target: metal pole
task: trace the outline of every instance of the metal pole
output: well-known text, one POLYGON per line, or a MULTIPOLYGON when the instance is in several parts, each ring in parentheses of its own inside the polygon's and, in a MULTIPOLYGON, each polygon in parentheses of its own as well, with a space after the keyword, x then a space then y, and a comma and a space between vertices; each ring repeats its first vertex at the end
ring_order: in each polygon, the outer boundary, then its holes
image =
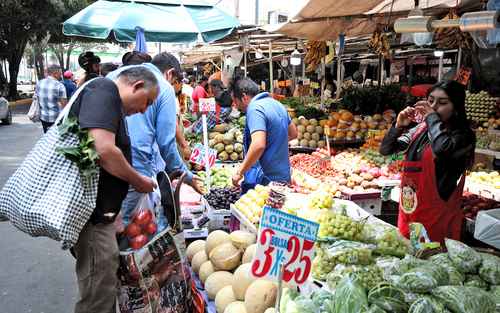
POLYGON ((259 25, 259 0, 255 0, 255 24, 256 26, 259 25))
POLYGON ((325 69, 325 58, 324 56, 321 60, 321 88, 320 93, 321 97, 320 101, 321 101, 320 105, 322 109, 324 105, 324 89, 326 84, 325 75, 326 70, 325 69))
POLYGON ((443 64, 443 59, 444 55, 442 55, 441 57, 440 55, 439 61, 438 78, 438 82, 441 82, 442 78, 443 64))
POLYGON ((462 49, 460 46, 458 50, 457 63, 457 67, 456 74, 457 72, 457 75, 460 70, 462 58, 462 49))
POLYGON ((240 20, 239 19, 239 6, 240 2, 239 0, 235 0, 235 15, 236 19, 240 20))
POLYGON ((291 87, 293 87, 292 91, 293 89, 292 96, 293 96, 294 91, 295 93, 296 83, 296 66, 294 65, 292 65, 292 82, 293 86, 291 87))
POLYGON ((243 46, 243 52, 244 56, 243 54, 244 60, 244 77, 247 77, 247 56, 246 45, 246 41, 245 39, 243 46))
POLYGON ((270 84, 269 89, 272 94, 274 90, 273 81, 273 69, 272 52, 272 43, 270 40, 269 45, 269 74, 270 84))
POLYGON ((336 99, 339 99, 340 97, 342 82, 341 71, 342 63, 341 58, 339 55, 337 58, 337 82, 336 99))
POLYGON ((161 42, 159 42, 158 45, 158 52, 160 55, 161 51, 161 42))

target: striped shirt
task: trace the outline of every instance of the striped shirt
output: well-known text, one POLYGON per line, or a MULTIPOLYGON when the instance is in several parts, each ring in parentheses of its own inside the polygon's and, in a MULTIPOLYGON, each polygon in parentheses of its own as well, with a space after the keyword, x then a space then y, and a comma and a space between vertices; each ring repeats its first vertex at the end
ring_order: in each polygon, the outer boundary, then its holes
POLYGON ((60 111, 59 102, 62 100, 66 99, 66 91, 64 86, 62 83, 51 76, 48 76, 47 78, 40 80, 37 84, 36 89, 36 93, 37 97, 40 107, 40 119, 45 122, 55 122, 60 111))

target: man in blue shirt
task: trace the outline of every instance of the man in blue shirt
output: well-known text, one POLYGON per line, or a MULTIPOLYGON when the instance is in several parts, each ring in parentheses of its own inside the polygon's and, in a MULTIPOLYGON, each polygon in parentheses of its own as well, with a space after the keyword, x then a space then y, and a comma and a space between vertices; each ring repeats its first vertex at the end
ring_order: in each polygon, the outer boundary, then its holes
MULTIPOLYGON (((179 154, 176 143, 176 104, 175 91, 171 84, 178 79, 182 69, 177 59, 171 54, 164 52, 154 57, 151 63, 146 63, 139 65, 124 66, 106 76, 112 79, 125 69, 136 66, 143 66, 149 69, 158 80, 159 94, 156 100, 147 110, 144 114, 137 114, 127 117, 128 131, 130 136, 132 149, 132 163, 134 168, 143 175, 150 177, 156 176, 159 170, 164 170, 159 167, 159 163, 165 164, 167 173, 179 170, 187 172, 187 181, 195 190, 201 193, 201 181, 188 170, 182 158, 179 154)), ((136 206, 142 194, 130 188, 130 191, 122 205, 123 225, 127 225, 136 206)), ((165 221, 160 221, 160 230, 166 226, 165 221)))
POLYGON ((231 87, 233 102, 237 104, 240 110, 246 112, 246 122, 244 136, 244 143, 245 157, 239 169, 232 179, 234 185, 238 186, 243 178, 242 193, 252 188, 257 184, 267 184, 272 181, 285 182, 290 182, 291 178, 289 156, 288 141, 297 138, 297 130, 283 105, 274 99, 266 92, 259 93, 259 86, 249 78, 241 78, 234 81, 231 87))
POLYGON ((63 80, 62 82, 64 86, 65 86, 67 99, 70 99, 74 92, 76 91, 77 87, 73 80, 73 73, 70 71, 68 70, 64 72, 63 76, 63 80))

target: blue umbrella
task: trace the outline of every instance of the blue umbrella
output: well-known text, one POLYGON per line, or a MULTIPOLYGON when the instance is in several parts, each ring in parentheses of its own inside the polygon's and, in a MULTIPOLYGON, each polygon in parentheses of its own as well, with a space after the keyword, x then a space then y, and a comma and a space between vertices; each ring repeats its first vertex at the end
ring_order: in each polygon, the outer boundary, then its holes
POLYGON ((136 37, 135 46, 134 50, 139 52, 146 53, 147 53, 147 49, 145 36, 144 33, 144 29, 138 26, 134 29, 136 29, 136 37))
POLYGON ((222 38, 230 34, 234 28, 240 25, 238 19, 209 4, 202 0, 132 0, 113 1, 99 0, 90 5, 67 20, 63 24, 63 33, 68 36, 79 36, 100 39, 108 39, 113 37, 119 42, 133 42, 136 37, 136 27, 138 26, 144 29, 145 40, 149 42, 194 42, 200 35, 204 42, 211 42, 222 38))

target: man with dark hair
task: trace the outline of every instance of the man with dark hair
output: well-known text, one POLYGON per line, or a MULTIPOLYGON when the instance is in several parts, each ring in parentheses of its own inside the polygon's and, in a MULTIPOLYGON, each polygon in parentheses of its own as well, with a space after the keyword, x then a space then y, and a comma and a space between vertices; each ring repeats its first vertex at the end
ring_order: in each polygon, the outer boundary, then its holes
POLYGON ((106 75, 115 70, 119 67, 118 65, 112 62, 101 63, 101 75, 104 77, 106 77, 106 75))
POLYGON ((66 103, 67 98, 65 85, 60 82, 62 73, 61 72, 61 68, 57 65, 50 65, 47 69, 47 77, 39 81, 36 86, 35 91, 40 107, 40 118, 44 134, 53 125, 59 114, 61 109, 66 103))
POLYGON ((204 76, 203 76, 200 81, 198 85, 195 87, 192 95, 193 105, 192 112, 197 113, 199 112, 199 99, 202 98, 207 98, 208 96, 207 89, 208 81, 208 77, 204 76))
POLYGON ((232 179, 235 186, 241 185, 243 193, 259 184, 265 185, 272 181, 283 182, 290 182, 291 178, 289 158, 288 141, 297 138, 297 130, 283 105, 274 99, 266 92, 259 93, 259 86, 249 78, 236 78, 230 87, 232 98, 241 111, 246 112, 246 122, 244 134, 244 145, 245 157, 240 167, 232 179), (244 177, 244 183, 240 183, 244 177))
MULTIPOLYGON (((172 84, 179 79, 181 68, 178 60, 171 54, 164 52, 154 57, 151 63, 123 67, 109 74, 107 78, 114 78, 122 71, 136 67, 149 69, 155 76, 159 83, 159 94, 151 107, 143 114, 138 114, 127 118, 128 128, 131 139, 133 167, 142 174, 149 177, 155 176, 160 171, 165 170, 169 173, 178 170, 187 172, 187 180, 195 190, 201 192, 201 182, 187 168, 177 149, 176 140, 176 103, 175 92, 172 84)), ((131 187, 122 207, 122 211, 124 226, 129 223, 131 215, 141 196, 140 192, 131 187)), ((160 231, 167 226, 164 219, 160 217, 159 229, 160 231)))
POLYGON ((152 61, 152 57, 149 54, 137 51, 131 51, 133 52, 128 52, 124 54, 122 58, 122 62, 123 66, 132 65, 137 65, 150 62, 152 61))
POLYGON ((128 192, 129 184, 140 192, 151 192, 156 186, 150 177, 142 175, 131 166, 130 140, 127 133, 125 116, 144 112, 158 95, 158 81, 150 71, 144 68, 132 68, 122 72, 113 80, 97 78, 86 85, 71 107, 70 114, 78 118, 80 128, 87 129, 94 140, 94 147, 99 156, 100 170, 96 205, 90 219, 82 230, 73 251, 76 258, 76 272, 80 297, 75 308, 75 313, 86 313, 90 312, 115 313, 118 282, 117 272, 119 265, 119 250, 116 238, 116 231, 113 223, 128 192))

